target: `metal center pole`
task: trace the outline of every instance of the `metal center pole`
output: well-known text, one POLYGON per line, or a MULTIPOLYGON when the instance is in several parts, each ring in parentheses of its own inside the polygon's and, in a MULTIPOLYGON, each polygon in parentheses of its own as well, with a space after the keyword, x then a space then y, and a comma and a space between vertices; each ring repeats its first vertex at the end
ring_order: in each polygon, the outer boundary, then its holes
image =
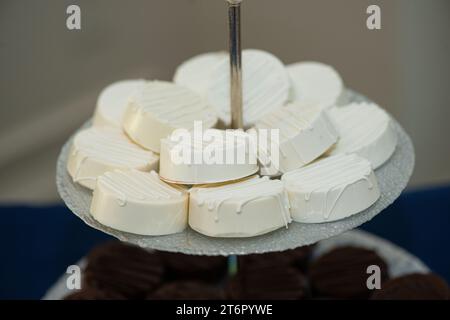
MULTIPOLYGON (((231 127, 234 129, 241 129, 244 127, 243 122, 243 101, 242 78, 242 59, 241 36, 241 28, 240 21, 241 23, 240 8, 242 0, 227 0, 228 4, 228 18, 229 40, 230 76, 230 100, 231 122, 231 127)), ((238 268, 238 256, 229 256, 228 261, 229 275, 236 275, 238 268)))
POLYGON ((238 129, 243 128, 243 101, 242 78, 242 59, 240 13, 241 4, 242 0, 227 0, 228 4, 228 17, 229 39, 230 70, 230 99, 231 121, 231 127, 234 129, 238 129))

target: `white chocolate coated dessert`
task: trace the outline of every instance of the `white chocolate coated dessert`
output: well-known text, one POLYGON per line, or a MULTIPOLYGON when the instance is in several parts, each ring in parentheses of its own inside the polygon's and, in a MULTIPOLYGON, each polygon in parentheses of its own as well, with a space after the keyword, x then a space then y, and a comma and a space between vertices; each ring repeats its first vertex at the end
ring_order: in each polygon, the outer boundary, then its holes
MULTIPOLYGON (((229 130, 207 129, 198 138, 195 134, 186 139, 178 139, 174 136, 169 137, 161 140, 160 167, 160 175, 163 180, 174 183, 181 184, 196 184, 217 183, 236 180, 252 175, 258 171, 258 167, 256 158, 256 154, 252 154, 249 148, 249 135, 242 131, 236 130, 229 130)), ((199 131, 194 130, 194 133, 199 131)))
POLYGON ((339 155, 323 159, 305 167, 285 173, 282 178, 289 196, 291 215, 294 221, 305 223, 321 223, 339 220, 360 212, 371 206, 379 198, 380 193, 375 175, 370 164, 367 160, 356 155, 339 155))
POLYGON ((187 60, 177 67, 174 76, 173 81, 177 84, 184 86, 201 95, 206 96, 212 72, 217 65, 228 55, 224 52, 210 52, 197 55, 187 60))
POLYGON ((128 104, 129 100, 133 93, 140 89, 145 84, 145 80, 139 79, 135 80, 125 80, 114 83, 106 87, 99 95, 93 121, 94 126, 106 126, 121 127, 125 110, 128 104))
POLYGON ((397 144, 397 136, 392 124, 390 116, 382 109, 375 104, 371 103, 354 103, 347 106, 331 109, 329 114, 332 121, 340 134, 340 139, 336 145, 329 151, 328 155, 347 154, 354 153, 369 160, 375 170, 386 162, 394 152, 397 144))
MULTIPOLYGON (((275 56, 267 52, 256 50, 244 50, 242 56, 243 114, 244 126, 247 128, 254 124, 258 119, 285 104, 289 97, 290 84, 288 74, 282 62, 275 56)), ((210 84, 207 95, 210 104, 215 107, 221 120, 225 125, 229 125, 231 121, 230 106, 230 75, 229 58, 225 58, 214 70, 211 75, 210 84)))
POLYGON ((289 209, 289 202, 282 182, 278 180, 270 180, 266 177, 255 177, 244 181, 215 187, 192 188, 190 192, 189 217, 189 225, 198 232, 208 236, 217 237, 251 237, 267 233, 282 227, 287 227, 291 220, 289 209))
POLYGON ((148 83, 132 97, 126 111, 123 125, 126 132, 134 142, 145 148, 160 153, 160 139, 164 138, 171 134, 175 129, 180 128, 192 129, 195 121, 202 121, 204 128, 211 128, 217 123, 217 119, 214 109, 210 107, 202 97, 187 88, 168 82, 154 81, 148 83))
POLYGON ((159 156, 150 151, 144 150, 129 140, 121 129, 110 127, 92 127, 76 134, 73 141, 67 165, 67 169, 73 180, 75 182, 90 189, 94 189, 97 177, 108 171, 116 169, 135 169, 143 171, 157 170, 158 166, 159 156))
MULTIPOLYGON (((279 164, 279 172, 286 172, 306 165, 319 157, 338 141, 338 134, 330 120, 326 112, 318 107, 300 107, 296 104, 290 104, 290 105, 280 108, 257 122, 255 126, 256 131, 263 129, 279 129, 279 149, 274 151, 278 152, 279 164)), ((260 149, 261 152, 270 158, 274 159, 270 151, 260 149)), ((264 168, 264 171, 271 172, 271 175, 275 174, 276 170, 271 170, 264 168)))
POLYGON ((169 185, 160 180, 156 172, 143 172, 135 170, 108 172, 99 177, 94 191, 90 210, 93 217, 102 224, 118 230, 143 235, 166 235, 181 232, 186 228, 188 216, 188 195, 186 191, 169 185))
POLYGON ((333 67, 317 62, 301 62, 286 66, 290 77, 292 87, 291 92, 291 100, 302 106, 318 106, 327 109, 337 104, 344 94, 345 93, 343 82, 340 76, 333 67))

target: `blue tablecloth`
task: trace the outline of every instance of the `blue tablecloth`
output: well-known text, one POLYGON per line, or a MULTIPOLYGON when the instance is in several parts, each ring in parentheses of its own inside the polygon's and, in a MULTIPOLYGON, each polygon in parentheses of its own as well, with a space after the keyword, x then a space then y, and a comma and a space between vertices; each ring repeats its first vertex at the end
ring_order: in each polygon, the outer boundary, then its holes
MULTIPOLYGON (((0 299, 39 299, 52 283, 66 270, 67 266, 74 263, 87 253, 93 246, 111 238, 88 227, 71 213, 62 204, 48 207, 26 207, 20 206, 0 207, 1 219, 2 260, 0 266, 0 299)), ((403 247, 422 259, 432 270, 442 275, 450 282, 450 256, 448 247, 450 243, 450 186, 439 188, 408 192, 402 195, 395 203, 369 223, 365 224, 362 228, 387 239, 403 247)))

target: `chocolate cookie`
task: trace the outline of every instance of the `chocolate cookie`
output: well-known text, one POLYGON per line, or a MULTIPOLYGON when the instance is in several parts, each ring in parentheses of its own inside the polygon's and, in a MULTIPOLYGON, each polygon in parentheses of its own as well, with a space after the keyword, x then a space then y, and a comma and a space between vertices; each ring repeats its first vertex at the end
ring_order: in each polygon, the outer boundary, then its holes
POLYGON ((310 284, 313 290, 314 295, 319 297, 341 299, 367 299, 372 292, 367 286, 367 280, 372 275, 367 273, 367 268, 372 265, 377 265, 380 269, 380 277, 381 283, 388 279, 388 269, 387 265, 381 257, 374 251, 366 249, 353 247, 342 247, 330 251, 319 258, 311 264, 309 271, 310 284))
POLYGON ((219 256, 202 256, 188 255, 177 253, 159 252, 159 254, 167 271, 168 277, 173 280, 192 280, 210 282, 216 282, 221 280, 225 277, 227 269, 227 258, 219 256))
POLYGON ((275 252, 260 254, 255 254, 240 256, 238 257, 239 269, 242 270, 250 270, 256 268, 276 266, 282 266, 280 265, 298 267, 302 271, 306 270, 309 259, 313 249, 313 246, 308 246, 280 252, 275 252))
POLYGON ((142 298, 149 292, 155 289, 161 283, 163 275, 163 266, 161 261, 159 255, 149 252, 138 247, 125 244, 118 242, 111 242, 100 246, 91 251, 88 256, 88 263, 83 275, 83 284, 88 287, 96 288, 102 291, 110 293, 118 293, 130 299, 135 299, 142 298))
POLYGON ((374 292, 370 300, 446 300, 450 299, 450 291, 446 282, 438 276, 434 274, 412 274, 393 279, 388 281, 383 284, 381 289, 374 292))
POLYGON ((279 266, 255 268, 251 270, 240 270, 229 282, 227 288, 228 296, 232 299, 257 300, 292 300, 305 299, 307 296, 307 283, 305 278, 300 271, 292 267, 284 265, 279 266))
POLYGON ((147 300, 223 300, 225 297, 223 290, 221 288, 212 286, 207 284, 203 282, 185 281, 179 281, 165 284, 155 291, 147 296, 147 300))
POLYGON ((125 300, 124 296, 121 295, 117 293, 109 292, 105 292, 95 288, 91 288, 87 287, 89 288, 83 288, 82 290, 78 290, 64 297, 64 300, 125 300))

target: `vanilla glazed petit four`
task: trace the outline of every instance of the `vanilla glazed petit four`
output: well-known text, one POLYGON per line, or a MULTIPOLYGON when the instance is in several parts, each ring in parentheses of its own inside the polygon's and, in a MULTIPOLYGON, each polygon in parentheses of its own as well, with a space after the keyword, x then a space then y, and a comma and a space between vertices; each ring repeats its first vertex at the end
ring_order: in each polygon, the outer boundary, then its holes
POLYGON ((164 235, 176 233, 183 231, 187 225, 188 213, 188 194, 185 190, 167 184, 161 180, 156 172, 143 172, 135 170, 120 171, 120 170, 105 173, 99 177, 94 192, 90 210, 94 219, 106 226, 123 231, 143 235, 164 235))
POLYGON ((297 103, 301 106, 318 106, 325 109, 329 108, 337 104, 341 101, 345 99, 345 90, 342 79, 335 69, 328 65, 317 62, 300 62, 286 66, 289 75, 292 87, 291 90, 291 100, 297 103))
POLYGON ((212 127, 217 123, 217 117, 213 108, 212 109, 202 97, 185 87, 168 82, 158 81, 147 82, 147 84, 134 94, 129 103, 125 113, 123 127, 126 132, 134 142, 143 147, 158 153, 160 152, 160 139, 169 136, 176 128, 182 128, 191 129, 195 121, 201 121, 205 129, 212 127))
MULTIPOLYGON (((278 172, 285 172, 302 167, 316 159, 323 154, 338 141, 338 133, 334 127, 325 111, 317 107, 307 107, 301 108, 296 104, 290 104, 290 105, 280 108, 258 121, 254 127, 256 133, 261 129, 279 129, 279 146, 275 150, 279 163, 278 172)), ((274 156, 269 149, 259 148, 261 159, 274 160, 274 156)), ((265 164, 261 167, 261 173, 269 175, 276 175, 277 170, 265 164)))
POLYGON ((282 182, 278 180, 270 180, 266 177, 254 177, 243 181, 214 187, 207 186, 196 188, 192 188, 190 192, 189 215, 189 224, 191 228, 204 235, 215 237, 250 237, 264 234, 283 227, 287 227, 291 220, 289 209, 289 201, 282 182))
POLYGON ((67 164, 67 169, 74 182, 90 189, 94 189, 96 183, 97 177, 108 171, 116 169, 134 169, 144 171, 158 170, 159 156, 152 152, 141 148, 128 139, 121 129, 112 127, 91 127, 91 128, 83 130, 76 134, 73 140, 67 164))
MULTIPOLYGON (((286 103, 289 97, 290 84, 288 74, 283 64, 278 58, 271 54, 263 51, 250 49, 242 52, 242 70, 243 102, 243 117, 244 125, 247 129, 263 116, 280 107, 286 103)), ((213 70, 209 81, 210 85, 208 89, 207 97, 209 102, 217 111, 222 122, 226 125, 231 124, 230 103, 230 77, 229 58, 227 57, 213 70)))
POLYGON ((125 80, 113 83, 105 88, 100 94, 98 98, 93 121, 93 126, 106 126, 121 127, 122 125, 123 116, 129 100, 133 93, 143 87, 146 81, 142 79, 137 79, 135 80, 125 80))
POLYGON ((361 157, 353 155, 339 155, 323 159, 302 168, 285 173, 282 178, 289 197, 291 215, 294 221, 304 223, 319 223, 340 220, 362 211, 371 206, 380 196, 377 180, 369 161, 361 157))
POLYGON ((375 170, 386 162, 394 152, 397 144, 397 136, 390 116, 382 109, 375 104, 371 103, 354 103, 347 106, 333 108, 329 111, 330 117, 340 135, 340 139, 336 145, 328 151, 328 155, 347 154, 354 153, 369 160, 375 170))
POLYGON ((184 86, 201 95, 206 96, 212 72, 217 65, 227 56, 227 52, 210 52, 197 55, 187 60, 178 66, 175 72, 173 79, 174 83, 184 86))
POLYGON ((195 133, 200 131, 193 130, 194 134, 185 139, 178 140, 176 136, 172 135, 167 138, 161 139, 160 168, 160 175, 163 180, 174 183, 191 185, 211 183, 218 183, 236 180, 255 174, 258 170, 258 166, 256 156, 249 147, 251 142, 248 134, 239 130, 229 130, 207 129, 197 137, 195 133))

